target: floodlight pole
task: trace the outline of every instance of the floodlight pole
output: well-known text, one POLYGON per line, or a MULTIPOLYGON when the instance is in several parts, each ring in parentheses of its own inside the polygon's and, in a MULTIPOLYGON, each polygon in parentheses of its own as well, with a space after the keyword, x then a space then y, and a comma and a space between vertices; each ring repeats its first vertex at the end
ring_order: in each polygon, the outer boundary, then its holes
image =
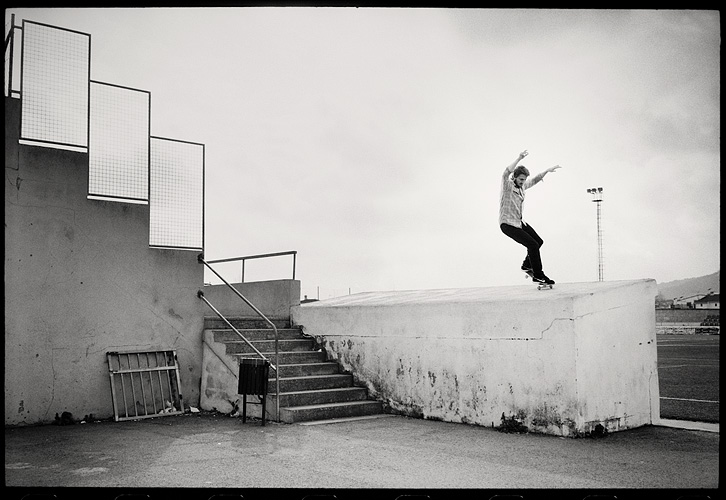
POLYGON ((603 247, 602 239, 601 216, 601 204, 603 200, 603 196, 602 194, 603 190, 602 186, 597 188, 593 188, 587 189, 587 192, 593 195, 593 200, 591 200, 597 204, 597 227, 598 249, 598 281, 603 281, 604 279, 603 247))

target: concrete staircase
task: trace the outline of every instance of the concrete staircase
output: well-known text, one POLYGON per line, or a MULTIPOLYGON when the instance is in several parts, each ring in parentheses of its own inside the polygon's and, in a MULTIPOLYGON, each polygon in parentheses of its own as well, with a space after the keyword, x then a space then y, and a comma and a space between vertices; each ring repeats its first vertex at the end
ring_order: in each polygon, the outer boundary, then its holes
MULTIPOLYGON (((325 352, 316 345, 314 339, 304 336, 300 328, 291 326, 288 320, 273 320, 278 330, 279 340, 280 384, 280 421, 288 423, 380 414, 382 410, 381 402, 368 399, 367 388, 355 386, 352 374, 341 372, 339 364, 334 361, 327 361, 325 352)), ((220 319, 207 317, 205 321, 205 338, 213 339, 214 343, 224 345, 224 352, 229 361, 228 366, 238 366, 240 357, 258 357, 250 347, 220 319)), ((275 364, 273 331, 264 321, 246 318, 228 318, 231 324, 241 332, 258 350, 275 364)), ((270 375, 267 399, 267 420, 275 420, 276 388, 276 372, 270 368, 270 375)), ((260 404, 249 404, 258 401, 255 396, 248 396, 247 414, 251 416, 260 415, 260 404)))

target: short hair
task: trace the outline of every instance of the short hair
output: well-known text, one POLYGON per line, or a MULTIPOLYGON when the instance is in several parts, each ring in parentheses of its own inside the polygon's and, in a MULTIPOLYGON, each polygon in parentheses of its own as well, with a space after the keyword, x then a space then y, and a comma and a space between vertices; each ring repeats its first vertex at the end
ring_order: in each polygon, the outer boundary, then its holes
POLYGON ((530 176, 530 173, 528 169, 523 165, 518 165, 513 172, 512 177, 515 178, 522 174, 523 174, 528 177, 530 176))

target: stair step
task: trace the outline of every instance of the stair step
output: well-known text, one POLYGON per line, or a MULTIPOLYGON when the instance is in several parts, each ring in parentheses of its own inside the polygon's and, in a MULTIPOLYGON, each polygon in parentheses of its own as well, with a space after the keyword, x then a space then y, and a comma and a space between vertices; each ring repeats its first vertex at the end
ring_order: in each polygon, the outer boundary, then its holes
MULTIPOLYGON (((321 375, 339 374, 339 365, 335 362, 315 362, 313 363, 287 364, 281 364, 280 367, 281 378, 299 377, 321 375)), ((274 380, 276 377, 275 370, 270 370, 270 381, 274 380)))
POLYGON ((335 418, 359 416, 377 414, 382 412, 382 402, 366 400, 364 401, 358 401, 338 403, 319 404, 303 406, 280 408, 280 418, 283 423, 291 423, 303 421, 320 420, 335 418))
MULTIPOLYGON (((288 340, 278 340, 278 348, 279 352, 302 351, 312 351, 314 348, 314 343, 312 339, 290 339, 288 340)), ((253 353, 254 351, 251 346, 241 339, 237 340, 224 342, 227 354, 244 353, 253 353)), ((261 353, 270 352, 274 353, 275 345, 275 340, 260 340, 251 342, 261 353)))
MULTIPOLYGON (((245 338, 251 341, 270 340, 274 340, 274 330, 270 329, 237 329, 245 338)), ((220 342, 237 341, 241 340, 238 334, 233 330, 228 328, 224 329, 213 328, 215 329, 210 329, 213 333, 215 342, 220 342)), ((278 339, 282 340, 297 339, 305 339, 300 329, 283 328, 285 329, 278 329, 278 339)))
MULTIPOLYGON (((283 378, 303 377, 323 375, 328 375, 339 374, 340 372, 338 363, 326 361, 319 359, 308 360, 308 362, 296 363, 289 362, 285 363, 281 352, 280 372, 283 378)), ((240 359, 261 359, 256 354, 251 356, 241 355, 237 357, 240 359)), ((271 368, 269 374, 269 379, 272 383, 277 376, 275 370, 271 368)), ((263 354, 274 365, 274 353, 263 354)), ((308 353, 312 355, 317 353, 308 353)))
MULTIPOLYGON (((279 351, 279 361, 281 365, 288 364, 299 364, 320 362, 324 362, 326 358, 326 353, 320 350, 318 351, 279 351)), ((243 358, 248 357, 253 358, 258 356, 247 353, 228 353, 237 358, 243 358)), ((275 362, 275 352, 263 352, 261 353, 274 364, 275 362)))
MULTIPOLYGON (((281 393, 301 391, 347 387, 352 387, 353 379, 351 374, 332 374, 330 375, 322 375, 299 377, 281 377, 279 382, 281 393)), ((275 379, 272 379, 268 385, 268 393, 275 393, 276 387, 275 379)))
MULTIPOLYGON (((258 317, 225 317, 235 328, 256 328, 265 329, 270 328, 270 325, 262 319, 258 317)), ((204 328, 211 329, 224 329, 229 328, 226 322, 217 316, 208 316, 204 318, 204 328)), ((284 328, 290 328, 291 326, 289 319, 269 318, 272 323, 279 329, 284 328)))
MULTIPOLYGON (((353 375, 341 372, 339 363, 327 360, 326 352, 316 346, 314 339, 304 336, 299 327, 292 327, 288 321, 275 321, 278 335, 278 356, 276 361, 274 331, 263 320, 246 318, 230 318, 231 322, 249 342, 274 364, 279 361, 280 421, 286 423, 346 418, 364 417, 381 414, 383 410, 381 401, 368 400, 368 390, 364 387, 354 386, 353 375)), ((259 358, 252 348, 232 329, 219 318, 205 318, 205 330, 211 331, 214 341, 224 345, 227 355, 234 359, 259 358)), ((267 405, 268 411, 276 407, 277 373, 271 369, 269 376, 267 405)), ((252 404, 248 401, 248 416, 261 411, 259 404, 252 404)))
MULTIPOLYGON (((280 402, 281 407, 292 407, 358 401, 363 401, 367 400, 367 390, 362 387, 344 387, 338 388, 305 391, 282 392, 280 402)), ((274 407, 276 394, 269 394, 268 399, 274 407)))

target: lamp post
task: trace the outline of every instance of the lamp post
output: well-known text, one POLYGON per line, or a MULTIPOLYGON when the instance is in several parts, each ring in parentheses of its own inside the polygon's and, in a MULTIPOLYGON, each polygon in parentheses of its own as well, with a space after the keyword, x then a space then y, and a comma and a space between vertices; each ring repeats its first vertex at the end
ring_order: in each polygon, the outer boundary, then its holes
POLYGON ((597 228, 598 250, 598 281, 603 281, 604 279, 603 247, 602 240, 601 215, 601 204, 603 200, 603 187, 598 187, 596 188, 590 188, 586 191, 591 194, 593 197, 592 201, 596 203, 597 207, 597 228))

